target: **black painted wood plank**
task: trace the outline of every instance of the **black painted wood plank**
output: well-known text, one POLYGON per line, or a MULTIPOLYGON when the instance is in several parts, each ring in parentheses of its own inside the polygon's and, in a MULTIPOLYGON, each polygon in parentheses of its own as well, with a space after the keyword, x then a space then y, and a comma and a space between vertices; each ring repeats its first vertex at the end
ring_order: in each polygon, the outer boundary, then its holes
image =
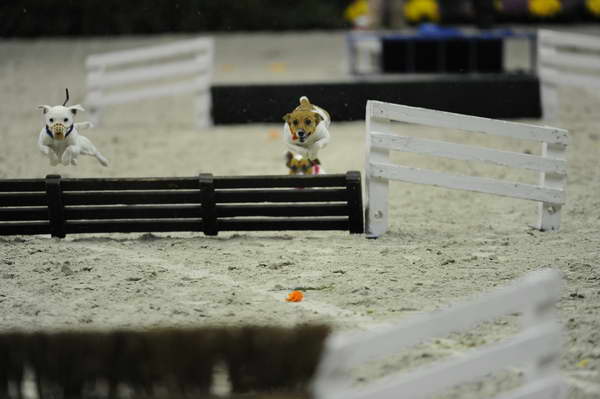
POLYGON ((85 192, 64 192, 63 199, 65 205, 96 205, 137 204, 200 204, 200 190, 175 190, 173 191, 107 191, 85 192))
POLYGON ((0 235, 27 235, 46 234, 50 234, 50 225, 48 221, 40 222, 34 222, 4 223, 0 222, 0 235))
POLYGON ((47 196, 45 192, 27 193, 23 193, 19 192, 15 193, 0 193, 0 206, 5 207, 35 206, 47 206, 47 196))
POLYGON ((166 220, 155 220, 151 221, 145 220, 121 220, 117 221, 113 220, 91 221, 66 221, 65 229, 67 234, 88 233, 116 233, 120 232, 125 233, 162 232, 180 232, 184 231, 201 232, 203 231, 202 219, 188 219, 184 220, 178 219, 174 220, 168 219, 166 220))
POLYGON ((311 216, 348 216, 349 212, 349 207, 345 204, 335 204, 326 203, 322 204, 299 204, 301 205, 289 204, 251 205, 217 205, 217 216, 221 218, 224 217, 245 217, 260 216, 283 217, 298 217, 302 216, 306 217, 311 216))
POLYGON ((346 202, 347 196, 345 189, 316 189, 309 188, 305 189, 285 189, 279 190, 275 189, 269 190, 216 190, 216 203, 222 203, 275 202, 324 202, 331 201, 346 202))
POLYGON ((62 180, 63 191, 98 191, 141 190, 188 190, 197 189, 197 177, 149 177, 145 178, 66 178, 62 180))
POLYGON ((45 192, 45 181, 42 179, 0 179, 0 192, 45 192))
POLYGON ((0 221, 48 221, 48 211, 47 207, 15 207, 11 208, 0 208, 0 221))
POLYGON ((67 220, 72 220, 85 219, 89 220, 102 219, 153 219, 176 218, 200 218, 204 215, 201 205, 115 205, 113 206, 69 206, 65 207, 65 215, 67 220))
POLYGON ((328 175, 319 175, 315 176, 301 175, 275 175, 253 176, 215 176, 214 180, 215 188, 220 189, 249 188, 285 188, 308 187, 345 187, 345 175, 341 174, 332 174, 328 175))
POLYGON ((298 230, 349 230, 349 224, 348 218, 327 218, 310 220, 290 218, 285 220, 277 219, 218 219, 218 227, 219 231, 275 231, 298 230))

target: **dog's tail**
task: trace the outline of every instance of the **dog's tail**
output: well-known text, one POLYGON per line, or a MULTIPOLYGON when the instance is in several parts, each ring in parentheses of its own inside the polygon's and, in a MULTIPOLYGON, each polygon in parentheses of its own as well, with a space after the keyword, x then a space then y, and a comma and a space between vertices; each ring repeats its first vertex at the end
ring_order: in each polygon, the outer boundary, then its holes
POLYGON ((94 156, 95 156, 97 160, 101 163, 102 166, 107 167, 109 166, 109 162, 108 161, 101 153, 97 151, 94 156))
POLYGON ((311 104, 307 96, 303 96, 299 98, 300 105, 305 106, 310 106, 311 104))

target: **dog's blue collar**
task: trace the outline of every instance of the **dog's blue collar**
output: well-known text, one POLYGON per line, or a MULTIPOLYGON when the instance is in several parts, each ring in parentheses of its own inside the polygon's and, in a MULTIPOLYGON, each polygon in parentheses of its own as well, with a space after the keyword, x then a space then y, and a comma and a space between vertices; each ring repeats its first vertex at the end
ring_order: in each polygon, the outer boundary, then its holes
MULTIPOLYGON (((45 130, 47 135, 48 135, 52 138, 53 138, 53 134, 52 133, 47 125, 45 125, 45 130)), ((67 131, 66 135, 65 133, 65 139, 71 133, 74 127, 74 123, 73 125, 71 125, 67 131)))

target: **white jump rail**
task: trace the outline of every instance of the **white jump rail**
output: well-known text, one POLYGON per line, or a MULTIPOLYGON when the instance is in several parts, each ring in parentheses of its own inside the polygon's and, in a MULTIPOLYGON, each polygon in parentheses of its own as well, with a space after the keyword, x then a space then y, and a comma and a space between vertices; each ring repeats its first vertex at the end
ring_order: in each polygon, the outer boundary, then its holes
POLYGON ((565 186, 567 170, 566 149, 569 142, 568 132, 563 129, 490 119, 369 100, 366 109, 366 162, 365 166, 367 199, 366 220, 368 237, 378 237, 388 230, 388 201, 389 181, 393 180, 437 186, 446 188, 466 190, 530 200, 539 202, 538 228, 542 231, 559 229, 561 208, 567 198, 565 186), (409 152, 466 161, 479 161, 540 172, 540 185, 526 184, 495 179, 461 175, 457 175, 393 164, 389 159, 391 150, 409 152), (538 156, 414 137, 397 135, 392 132, 392 121, 396 121, 514 138, 542 142, 542 155, 538 156))
POLYGON ((576 33, 570 33, 547 30, 538 30, 538 55, 537 60, 544 120, 558 120, 560 105, 558 88, 564 86, 596 90, 600 89, 600 36, 596 36, 576 33))
POLYGON ((561 329, 555 320, 555 305, 560 298, 561 278, 556 270, 547 269, 531 273, 513 284, 482 296, 475 301, 434 312, 417 316, 396 325, 359 333, 333 335, 327 342, 323 358, 313 384, 313 391, 316 399, 387 399, 408 398, 415 399, 430 396, 462 383, 474 380, 510 367, 525 366, 525 380, 521 387, 500 397, 504 399, 560 399, 566 396, 566 385, 559 373, 559 360, 561 349, 561 329), (352 386, 350 371, 356 367, 397 354, 401 350, 435 338, 470 329, 481 323, 519 312, 523 313, 522 331, 516 335, 494 344, 468 351, 461 356, 455 357, 405 373, 398 373, 360 387, 352 386))
POLYGON ((211 105, 210 88, 214 59, 214 44, 212 38, 203 37, 166 44, 107 53, 90 55, 86 60, 87 77, 86 82, 88 92, 84 103, 91 113, 92 121, 99 124, 102 110, 106 106, 122 104, 141 100, 188 93, 195 93, 195 125, 200 128, 211 125, 210 109, 211 105), (157 82, 164 78, 171 79, 167 82, 157 82))

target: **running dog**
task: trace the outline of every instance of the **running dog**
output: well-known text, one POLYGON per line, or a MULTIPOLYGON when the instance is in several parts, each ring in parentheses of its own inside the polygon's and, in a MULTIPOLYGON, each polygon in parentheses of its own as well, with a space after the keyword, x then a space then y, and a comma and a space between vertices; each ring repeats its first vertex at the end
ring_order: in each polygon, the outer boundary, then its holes
POLYGON ((330 142, 330 135, 328 130, 331 120, 329 113, 323 109, 311 103, 306 96, 302 96, 299 101, 300 105, 295 108, 292 112, 283 116, 284 124, 283 132, 284 140, 289 151, 306 158, 314 164, 319 165, 318 152, 330 142))
POLYGON ((94 156, 104 167, 108 166, 108 161, 95 147, 90 140, 79 134, 78 129, 86 129, 94 126, 91 122, 74 123, 74 118, 78 111, 84 111, 84 108, 78 104, 71 106, 57 106, 41 105, 37 107, 42 109, 45 122, 45 126, 41 129, 38 140, 38 146, 41 152, 49 158, 50 165, 55 166, 61 163, 66 166, 71 165, 77 165, 77 159, 79 155, 83 155, 94 156))

